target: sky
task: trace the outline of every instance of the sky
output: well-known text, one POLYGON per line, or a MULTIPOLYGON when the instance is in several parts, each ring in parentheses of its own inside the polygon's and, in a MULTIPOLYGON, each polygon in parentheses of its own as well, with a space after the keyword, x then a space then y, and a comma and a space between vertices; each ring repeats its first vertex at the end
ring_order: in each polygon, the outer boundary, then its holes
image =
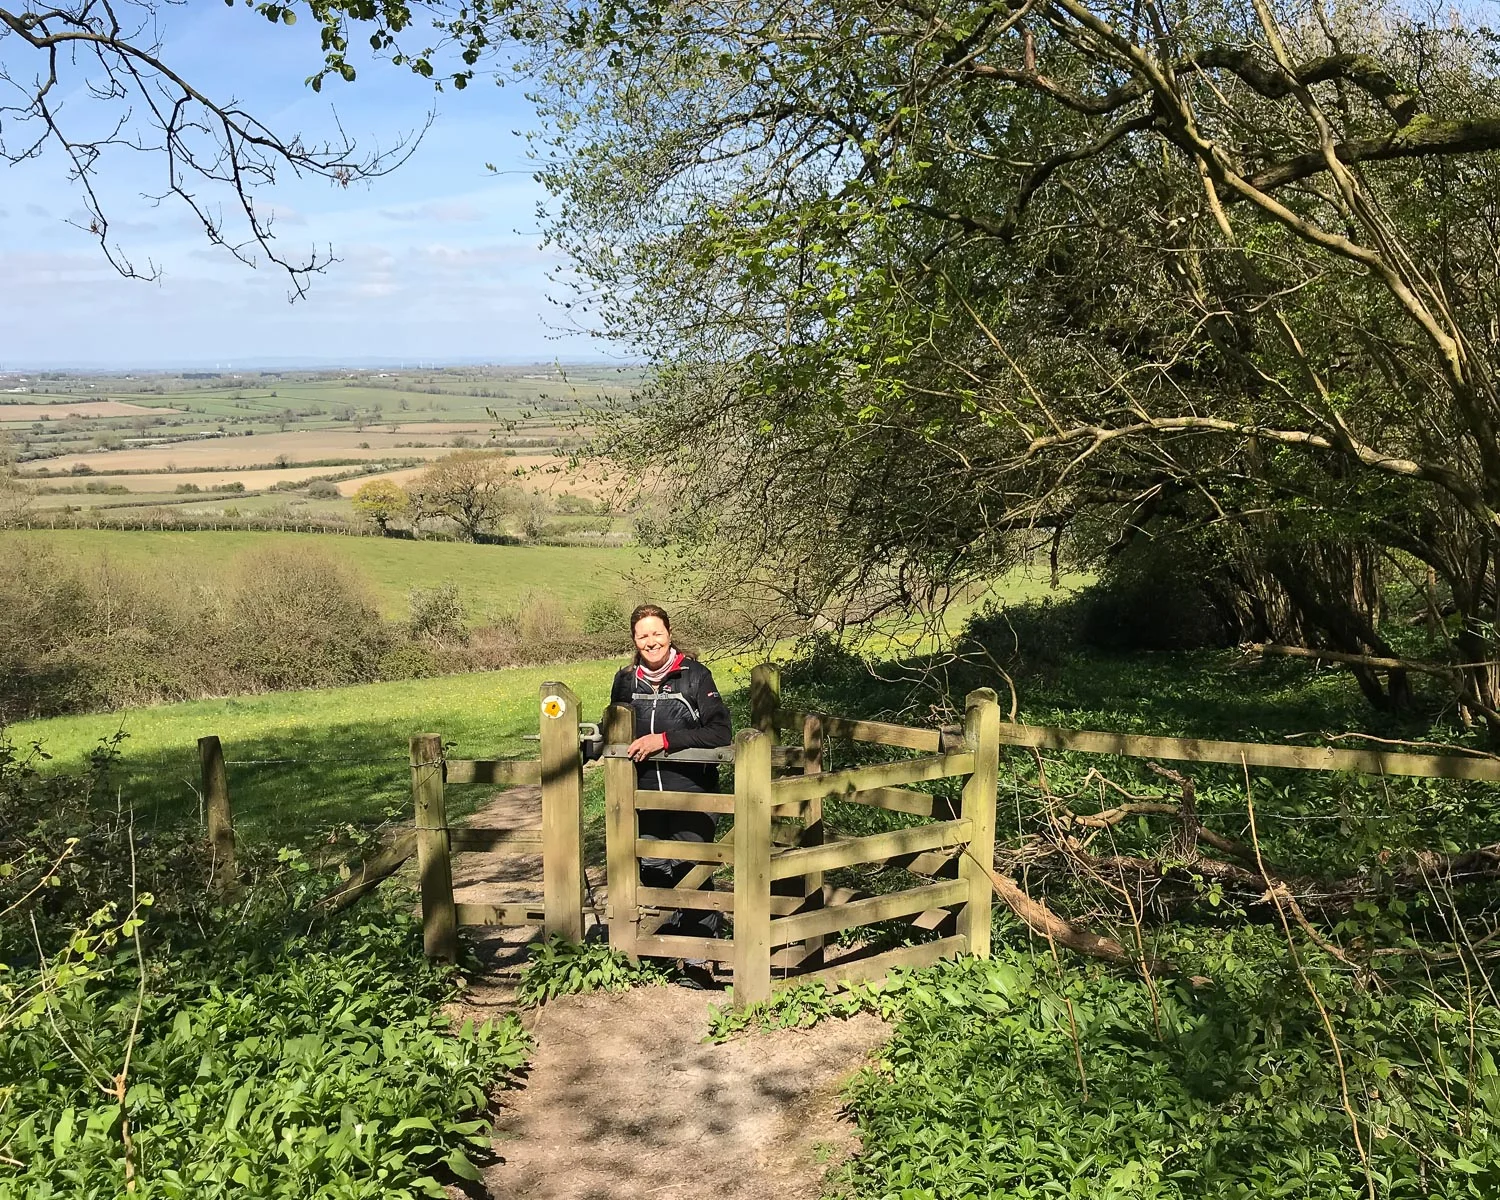
MULTIPOLYGON (((322 63, 317 31, 306 17, 290 29, 218 0, 191 0, 159 10, 163 60, 220 103, 231 98, 279 133, 315 140, 341 127, 365 149, 384 148, 434 119, 409 162, 387 177, 342 188, 324 180, 284 177, 259 194, 259 204, 274 206, 278 244, 289 254, 331 250, 338 261, 312 280, 308 297, 289 304, 286 273, 265 263, 254 270, 208 242, 189 210, 174 198, 155 203, 143 197, 165 190, 163 156, 116 148, 101 161, 97 175, 114 242, 139 267, 154 263, 162 276, 153 283, 120 278, 90 234, 68 223, 87 219, 65 155, 54 147, 17 166, 0 163, 0 370, 73 366, 104 368, 207 365, 603 361, 615 356, 610 347, 569 322, 547 277, 562 264, 542 247, 536 207, 546 193, 532 178, 520 132, 538 124, 522 88, 477 78, 466 90, 435 93, 431 83, 383 63, 362 64, 356 82, 329 81, 317 95, 303 82, 322 63)), ((91 99, 79 72, 59 87, 62 115, 77 129, 97 129, 121 109, 91 99)), ((13 77, 30 78, 36 54, 13 37, 0 39, 0 64, 13 77)), ((0 114, 0 138, 15 147, 23 130, 0 114)), ((205 191, 229 216, 228 196, 205 191)))

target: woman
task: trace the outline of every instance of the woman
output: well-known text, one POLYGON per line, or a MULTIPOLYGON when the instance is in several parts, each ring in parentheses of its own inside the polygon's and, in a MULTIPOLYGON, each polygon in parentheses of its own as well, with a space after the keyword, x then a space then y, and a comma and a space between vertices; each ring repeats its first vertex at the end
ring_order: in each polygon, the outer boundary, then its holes
MULTIPOLYGON (((669 613, 656 605, 644 604, 633 610, 630 621, 635 653, 633 662, 616 673, 611 692, 611 704, 630 705, 634 711, 636 736, 627 751, 637 765, 637 790, 644 791, 716 792, 719 786, 717 765, 663 761, 660 755, 678 750, 726 747, 733 741, 730 716, 708 669, 673 646, 669 613)), ((640 838, 709 843, 715 836, 716 819, 713 814, 649 809, 638 811, 640 838)), ((675 887, 696 864, 665 857, 641 859, 641 883, 654 887, 675 887)), ((662 926, 660 933, 710 937, 718 935, 719 914, 679 911, 662 926)))

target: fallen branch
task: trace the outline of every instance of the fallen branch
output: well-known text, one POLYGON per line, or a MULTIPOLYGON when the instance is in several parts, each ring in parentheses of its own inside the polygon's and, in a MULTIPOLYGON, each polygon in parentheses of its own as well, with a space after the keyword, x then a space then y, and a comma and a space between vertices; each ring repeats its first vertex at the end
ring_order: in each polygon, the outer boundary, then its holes
MULTIPOLYGON (((1114 939, 1078 929, 1055 913, 1045 904, 1032 898, 1013 878, 996 870, 992 865, 978 863, 988 874, 995 895, 1036 934, 1078 953, 1114 964, 1139 969, 1143 966, 1154 973, 1161 973, 1161 963, 1149 957, 1141 961, 1127 951, 1123 945, 1114 939)), ((971 861, 980 862, 967 849, 971 861)))
POLYGON ((330 912, 338 912, 354 903, 391 875, 416 853, 416 833, 407 831, 398 836, 389 847, 361 865, 357 873, 351 877, 344 887, 320 899, 313 906, 330 912))

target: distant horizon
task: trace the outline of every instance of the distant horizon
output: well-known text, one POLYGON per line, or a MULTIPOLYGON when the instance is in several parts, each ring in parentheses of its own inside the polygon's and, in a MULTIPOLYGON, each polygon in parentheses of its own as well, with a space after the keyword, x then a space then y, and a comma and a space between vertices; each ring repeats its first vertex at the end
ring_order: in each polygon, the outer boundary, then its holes
POLYGON ((396 357, 363 357, 343 359, 323 359, 312 356, 270 356, 228 360, 188 359, 151 362, 135 361, 11 362, 0 359, 0 376, 6 377, 45 372, 85 375, 116 375, 126 372, 156 374, 184 371, 262 371, 273 370, 319 371, 396 369, 401 370, 437 370, 468 367, 529 367, 638 369, 646 365, 645 361, 597 357, 542 358, 520 355, 516 356, 396 357))

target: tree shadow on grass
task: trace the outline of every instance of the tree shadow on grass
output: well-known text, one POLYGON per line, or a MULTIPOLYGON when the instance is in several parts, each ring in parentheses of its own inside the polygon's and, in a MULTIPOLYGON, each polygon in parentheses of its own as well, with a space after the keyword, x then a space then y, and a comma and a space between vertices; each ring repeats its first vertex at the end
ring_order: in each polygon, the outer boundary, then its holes
MULTIPOLYGON (((236 737, 229 726, 220 729, 236 836, 246 841, 303 846, 351 826, 365 831, 389 821, 411 821, 409 734, 397 721, 373 720, 355 723, 289 725, 275 733, 236 737)), ((203 820, 197 740, 185 734, 181 741, 142 750, 133 749, 128 738, 122 741, 108 801, 116 799, 133 809, 138 829, 165 829, 203 820)), ((455 756, 535 757, 536 749, 498 735, 490 748, 468 740, 454 747, 455 756)), ((450 820, 462 817, 484 803, 494 789, 455 786, 445 794, 450 820)))

